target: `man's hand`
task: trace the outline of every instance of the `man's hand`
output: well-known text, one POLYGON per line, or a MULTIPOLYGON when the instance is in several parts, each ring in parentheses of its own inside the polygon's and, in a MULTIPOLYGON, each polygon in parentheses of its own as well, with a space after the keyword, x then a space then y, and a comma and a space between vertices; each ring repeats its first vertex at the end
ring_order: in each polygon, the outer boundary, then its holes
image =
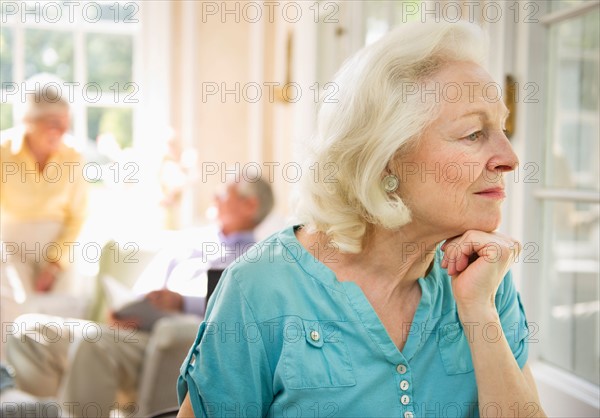
POLYGON ((108 315, 108 324, 111 329, 138 329, 140 323, 139 319, 135 318, 121 318, 117 317, 113 311, 110 311, 108 315))
POLYGON ((491 309, 495 310, 495 295, 498 287, 521 250, 521 245, 513 239, 498 233, 493 233, 471 230, 460 236, 447 240, 443 245, 444 257, 441 264, 452 278, 452 288, 461 320, 465 320, 469 316, 475 316, 491 309))
POLYGON ((49 292, 53 287, 58 275, 62 270, 58 263, 52 262, 46 265, 40 272, 35 280, 35 292, 49 292))
POLYGON ((165 289, 161 289, 148 293, 145 298, 151 302, 155 307, 161 310, 167 311, 182 312, 183 310, 183 297, 178 293, 165 289))

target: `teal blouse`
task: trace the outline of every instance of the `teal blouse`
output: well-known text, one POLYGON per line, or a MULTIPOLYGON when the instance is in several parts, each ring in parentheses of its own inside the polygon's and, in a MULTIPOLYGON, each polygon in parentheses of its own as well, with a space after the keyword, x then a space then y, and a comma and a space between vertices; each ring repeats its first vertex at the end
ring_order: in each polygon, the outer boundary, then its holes
MULTIPOLYGON (((365 417, 478 416, 477 389, 472 361, 464 330, 459 320, 448 274, 440 266, 442 251, 437 249, 433 268, 427 276, 418 280, 423 294, 412 322, 404 325, 410 329, 403 351, 398 350, 360 288, 354 282, 339 282, 332 271, 303 248, 290 227, 272 236, 248 251, 226 270, 209 304, 195 342, 182 365, 178 385, 180 403, 188 391, 196 417, 212 416, 219 417, 365 417)), ((500 285, 495 298, 503 330, 518 364, 522 368, 528 359, 527 324, 522 306, 509 272, 500 285)), ((471 332, 481 332, 492 341, 502 337, 499 330, 489 323, 467 324, 471 332)), ((512 411, 499 411, 501 416, 510 415, 512 411)))

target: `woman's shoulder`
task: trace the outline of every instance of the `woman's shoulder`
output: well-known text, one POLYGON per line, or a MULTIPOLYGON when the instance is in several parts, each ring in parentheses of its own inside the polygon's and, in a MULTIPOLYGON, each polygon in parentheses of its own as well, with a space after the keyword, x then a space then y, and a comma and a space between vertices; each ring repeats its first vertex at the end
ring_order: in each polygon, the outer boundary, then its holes
POLYGON ((282 275, 310 277, 316 275, 321 275, 327 269, 307 251, 295 236, 296 226, 290 226, 279 231, 253 245, 232 263, 227 270, 241 280, 259 280, 263 277, 270 277, 277 274, 282 275))
POLYGON ((227 270, 234 273, 246 275, 242 273, 258 273, 276 268, 280 268, 285 265, 296 262, 296 258, 290 248, 295 246, 294 240, 290 239, 290 235, 293 236, 293 227, 287 227, 254 244, 244 252, 229 266, 227 270))
POLYGON ((293 226, 284 229, 257 243, 231 264, 223 274, 222 292, 229 295, 226 300, 240 299, 262 319, 284 314, 301 315, 306 312, 314 311, 316 303, 342 303, 344 293, 332 272, 310 255, 295 238, 293 226))

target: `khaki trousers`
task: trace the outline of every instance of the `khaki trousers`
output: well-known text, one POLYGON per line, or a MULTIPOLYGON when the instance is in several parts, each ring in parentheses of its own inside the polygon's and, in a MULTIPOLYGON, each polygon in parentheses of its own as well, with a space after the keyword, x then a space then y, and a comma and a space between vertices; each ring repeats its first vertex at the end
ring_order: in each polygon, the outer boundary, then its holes
MULTIPOLYGON (((47 254, 49 247, 57 245, 56 241, 62 230, 64 224, 54 221, 34 221, 30 222, 2 222, 0 229, 0 239, 2 243, 2 263, 13 266, 17 275, 20 280, 20 284, 14 283, 8 283, 15 293, 24 292, 25 296, 34 293, 34 280, 44 266, 48 264, 47 254)), ((70 284, 61 276, 55 284, 53 292, 66 292, 70 284)))
POLYGON ((7 342, 7 360, 15 369, 17 386, 22 390, 40 397, 56 397, 64 416, 85 417, 108 417, 111 409, 131 409, 131 405, 121 405, 116 402, 117 390, 132 392, 138 387, 145 350, 149 337, 148 333, 127 329, 114 328, 88 321, 35 314, 28 314, 20 317, 14 323, 16 328, 10 331, 7 342))
MULTIPOLYGON (((54 244, 62 229, 62 223, 53 221, 17 222, 11 222, 3 221, 0 227, 0 317, 2 324, 2 340, 0 344, 0 360, 5 361, 5 332, 10 323, 21 314, 35 311, 35 303, 40 304, 33 298, 34 292, 34 281, 40 271, 48 262, 45 256, 45 249, 54 244)), ((70 286, 70 275, 65 272, 58 277, 51 293, 56 294, 67 294, 70 286)))

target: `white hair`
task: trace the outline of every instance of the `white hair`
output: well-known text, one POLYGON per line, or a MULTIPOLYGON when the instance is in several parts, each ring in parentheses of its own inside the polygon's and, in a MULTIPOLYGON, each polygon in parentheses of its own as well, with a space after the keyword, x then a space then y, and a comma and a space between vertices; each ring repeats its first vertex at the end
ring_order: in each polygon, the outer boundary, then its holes
POLYGON ((271 211, 274 205, 274 195, 270 184, 260 176, 248 176, 240 175, 240 181, 236 183, 237 190, 240 195, 246 197, 256 197, 259 204, 255 220, 256 225, 260 224, 267 216, 271 211))
POLYGON ((65 83, 58 77, 48 73, 40 73, 31 77, 25 81, 25 101, 20 104, 19 114, 23 120, 31 120, 52 113, 68 113, 69 109, 68 92, 65 88, 65 83))
POLYGON ((368 224, 375 224, 389 229, 398 228, 410 221, 410 211, 397 195, 386 193, 381 184, 391 160, 406 151, 407 147, 415 143, 428 125, 436 118, 439 100, 422 99, 421 94, 408 94, 410 87, 424 83, 448 63, 462 61, 481 63, 487 51, 484 33, 477 25, 462 21, 457 23, 408 23, 391 32, 375 43, 366 47, 345 63, 334 79, 339 91, 333 103, 322 103, 319 111, 317 132, 307 150, 305 173, 315 173, 315 176, 301 176, 297 206, 297 218, 312 232, 319 231, 327 234, 332 243, 344 252, 357 253, 361 251, 368 224))

